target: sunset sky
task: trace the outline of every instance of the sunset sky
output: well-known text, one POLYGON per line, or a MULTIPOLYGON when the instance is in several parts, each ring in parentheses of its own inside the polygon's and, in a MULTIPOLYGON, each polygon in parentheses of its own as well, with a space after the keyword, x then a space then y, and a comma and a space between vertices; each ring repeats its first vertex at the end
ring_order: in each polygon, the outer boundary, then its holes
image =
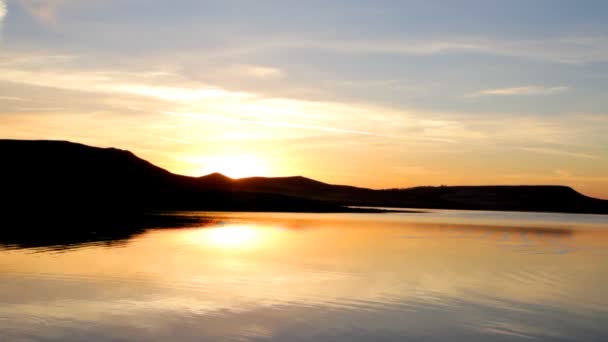
POLYGON ((281 1, 125 0, 0 0, 0 138, 71 140, 92 145, 124 148, 172 172, 197 176, 217 171, 236 177, 256 175, 271 176, 303 175, 326 182, 381 188, 423 185, 510 184, 565 184, 589 195, 608 198, 608 1, 513 0, 437 1, 334 0, 281 1))

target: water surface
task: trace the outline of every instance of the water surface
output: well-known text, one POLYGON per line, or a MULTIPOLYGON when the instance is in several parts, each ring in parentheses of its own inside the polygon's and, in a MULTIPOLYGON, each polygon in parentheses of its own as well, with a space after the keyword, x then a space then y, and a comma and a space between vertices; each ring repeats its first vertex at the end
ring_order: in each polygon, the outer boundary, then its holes
POLYGON ((608 341, 608 216, 457 211, 433 211, 428 213, 354 214, 206 213, 184 213, 202 219, 195 227, 168 229, 146 229, 117 237, 37 243, 0 241, 0 332, 4 341, 314 341, 513 341, 534 339, 556 341, 608 341))

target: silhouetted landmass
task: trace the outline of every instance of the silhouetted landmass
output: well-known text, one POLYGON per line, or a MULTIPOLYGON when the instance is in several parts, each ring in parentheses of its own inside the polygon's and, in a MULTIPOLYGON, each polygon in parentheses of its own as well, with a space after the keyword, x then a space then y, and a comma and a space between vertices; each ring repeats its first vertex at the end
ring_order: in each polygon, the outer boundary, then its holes
POLYGON ((219 174, 213 174, 199 178, 176 175, 139 158, 130 152, 113 148, 100 148, 60 141, 0 140, 2 164, 0 168, 0 185, 2 189, 2 211, 6 221, 8 217, 19 223, 55 220, 62 221, 68 215, 72 219, 69 225, 105 226, 113 222, 137 222, 142 214, 154 210, 264 211, 317 212, 350 212, 359 210, 344 207, 353 206, 468 209, 600 213, 608 213, 608 201, 589 198, 565 186, 475 186, 421 187, 406 189, 379 190, 328 184, 303 177, 288 177, 274 178, 254 177, 235 180, 219 174))
POLYGON ((0 140, 0 150, 2 161, 0 169, 0 186, 2 190, 2 212, 20 222, 24 221, 64 219, 67 213, 76 221, 85 220, 88 225, 96 224, 101 225, 116 221, 117 216, 122 221, 138 220, 141 213, 157 210, 265 211, 316 212, 350 212, 355 211, 338 204, 284 194, 222 188, 208 188, 197 178, 173 174, 137 157, 128 151, 111 148, 100 148, 62 141, 0 140))
POLYGON ((303 177, 291 177, 275 178, 255 177, 232 180, 226 177, 222 180, 217 174, 201 177, 202 182, 211 188, 222 187, 242 191, 261 191, 271 193, 288 193, 295 196, 351 206, 445 209, 480 210, 586 213, 608 214, 608 201, 589 197, 582 194, 567 186, 551 185, 476 186, 430 186, 396 189, 375 190, 350 186, 327 184, 303 177))

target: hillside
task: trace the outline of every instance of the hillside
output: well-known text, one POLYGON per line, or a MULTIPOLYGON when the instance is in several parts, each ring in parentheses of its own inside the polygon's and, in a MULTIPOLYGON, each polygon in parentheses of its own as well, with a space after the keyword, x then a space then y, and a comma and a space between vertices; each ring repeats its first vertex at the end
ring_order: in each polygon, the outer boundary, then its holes
POLYGON ((294 196, 354 206, 453 209, 562 212, 581 213, 608 213, 608 201, 592 198, 579 193, 570 187, 555 185, 474 186, 453 186, 419 187, 400 189, 375 190, 350 186, 327 184, 303 177, 284 177, 276 178, 254 177, 234 180, 218 174, 214 174, 199 178, 202 184, 209 188, 227 188, 237 191, 256 191, 281 194, 287 193, 294 196))
POLYGON ((422 187, 403 189, 375 190, 343 185, 332 185, 299 176, 271 178, 261 177, 233 179, 217 173, 197 178, 177 175, 151 164, 128 151, 111 148, 100 148, 62 141, 40 141, 0 140, 0 150, 3 162, 0 168, 0 185, 3 189, 1 202, 5 212, 44 212, 46 216, 68 212, 96 213, 96 219, 103 220, 108 214, 140 212, 150 210, 203 210, 332 212, 349 211, 345 206, 359 206, 532 211, 586 213, 608 213, 608 201, 587 197, 568 187, 562 186, 460 186, 422 187))
POLYGON ((106 214, 130 213, 148 210, 228 210, 251 211, 301 211, 322 212, 347 210, 337 205, 275 193, 262 193, 246 191, 237 191, 225 188, 210 189, 201 185, 197 178, 176 175, 135 156, 132 152, 111 148, 99 148, 62 141, 34 141, 0 140, 0 152, 2 156, 2 166, 0 170, 0 186, 2 190, 2 206, 5 212, 45 212, 46 216, 55 214, 64 215, 66 211, 97 213, 96 217, 102 219, 106 214))

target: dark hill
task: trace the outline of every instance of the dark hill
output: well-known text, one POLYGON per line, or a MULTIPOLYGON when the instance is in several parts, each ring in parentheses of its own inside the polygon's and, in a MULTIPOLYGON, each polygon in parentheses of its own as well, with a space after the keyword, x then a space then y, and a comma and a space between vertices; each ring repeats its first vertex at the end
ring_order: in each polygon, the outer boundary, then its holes
POLYGON ((455 186, 421 187, 402 189, 384 190, 388 201, 393 204, 403 206, 435 208, 459 209, 498 210, 585 213, 601 213, 608 214, 608 201, 588 197, 567 186, 549 185, 516 185, 512 186, 455 186))
POLYGON ((121 212, 127 214, 150 210, 192 210, 336 212, 348 210, 342 205, 359 206, 463 209, 538 211, 592 213, 608 213, 608 201, 587 197, 568 187, 560 186, 458 186, 420 187, 405 189, 375 190, 342 185, 333 185, 298 176, 273 178, 257 177, 233 179, 217 173, 198 178, 176 175, 135 156, 130 152, 112 148, 100 148, 61 141, 36 141, 0 140, 1 165, 0 170, 1 203, 4 213, 22 213, 32 216, 31 212, 43 212, 46 217, 56 214, 63 215, 67 212, 81 212, 90 217, 92 212, 97 221, 121 212))
MULTIPOLYGON (((257 191, 271 193, 290 194, 294 196, 353 206, 454 209, 521 211, 537 211, 583 213, 608 213, 608 201, 588 197, 577 192, 570 187, 554 185, 477 186, 454 186, 420 187, 397 189, 375 190, 342 185, 333 185, 302 177, 284 177, 276 178, 254 177, 233 180, 224 176, 220 186, 240 191, 257 191)), ((212 187, 220 185, 210 180, 211 175, 199 178, 204 185, 212 187)))
POLYGON ((232 190, 271 193, 290 194, 300 197, 312 198, 326 201, 339 202, 345 202, 351 196, 359 197, 374 196, 378 192, 375 190, 342 185, 333 185, 321 182, 300 176, 288 177, 254 177, 238 179, 232 179, 222 175, 215 174, 199 177, 200 183, 209 188, 227 187, 232 190))
MULTIPOLYGON (((96 213, 95 217, 100 220, 110 215, 127 214, 149 210, 220 210, 259 211, 307 211, 314 212, 345 211, 346 209, 334 204, 276 193, 264 193, 234 190, 224 187, 208 188, 196 178, 173 174, 142 159, 127 151, 111 148, 99 148, 62 141, 34 141, 0 140, 0 152, 2 160, 0 171, 1 204, 3 213, 28 213, 43 212, 46 217, 50 215, 63 215, 67 212, 96 213)), ((219 182, 224 176, 209 176, 219 182)))

